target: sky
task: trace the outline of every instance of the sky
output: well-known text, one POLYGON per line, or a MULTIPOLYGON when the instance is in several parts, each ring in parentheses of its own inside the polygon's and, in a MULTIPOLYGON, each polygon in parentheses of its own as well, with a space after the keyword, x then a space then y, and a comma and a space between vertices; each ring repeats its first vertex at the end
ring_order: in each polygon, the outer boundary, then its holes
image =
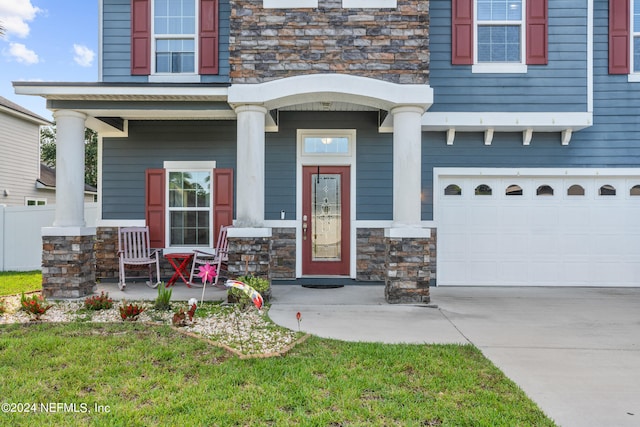
POLYGON ((46 109, 44 98, 38 96, 16 95, 12 85, 12 81, 73 82, 98 82, 98 0, 0 0, 0 21, 5 30, 5 36, 0 38, 0 95, 48 120, 52 120, 52 113, 46 109))

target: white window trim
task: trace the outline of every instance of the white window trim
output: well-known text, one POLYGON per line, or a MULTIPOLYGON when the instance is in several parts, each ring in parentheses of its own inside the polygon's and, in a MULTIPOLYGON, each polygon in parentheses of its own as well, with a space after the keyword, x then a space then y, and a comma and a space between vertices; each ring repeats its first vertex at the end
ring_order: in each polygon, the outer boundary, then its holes
POLYGON ((318 0, 263 0, 263 8, 268 9, 274 9, 297 8, 318 8, 318 0))
POLYGON ((630 65, 628 77, 628 82, 640 82, 640 72, 634 72, 634 40, 635 36, 640 37, 640 27, 636 30, 634 27, 634 16, 635 2, 640 1, 640 0, 631 0, 629 3, 630 35, 629 47, 630 61, 630 65))
POLYGON ((351 222, 350 237, 351 241, 350 250, 350 278, 356 278, 356 239, 357 239, 355 222, 356 214, 356 179, 357 175, 356 150, 356 129, 297 129, 297 160, 296 185, 296 277, 302 277, 302 220, 303 166, 350 166, 350 202, 351 222), (350 155, 325 153, 319 154, 303 154, 303 139, 309 136, 340 136, 349 138, 350 155))
POLYGON ((342 0, 342 4, 343 8, 397 8, 397 0, 342 0))
POLYGON ((473 52, 474 56, 474 63, 472 66, 472 73, 513 73, 522 74, 527 73, 526 54, 526 0, 522 0, 522 16, 520 21, 483 21, 483 25, 519 25, 521 38, 520 43, 520 62, 506 62, 478 63, 478 1, 474 0, 473 34, 474 40, 473 52))
POLYGON ((193 0, 195 11, 195 23, 194 27, 196 31, 193 35, 194 43, 194 73, 160 73, 156 72, 156 43, 157 39, 182 38, 190 37, 190 35, 164 35, 161 37, 157 37, 155 31, 155 0, 151 1, 151 45, 150 50, 151 58, 151 74, 149 77, 149 82, 168 83, 200 83, 200 76, 198 75, 199 53, 198 49, 199 45, 199 36, 198 32, 199 24, 199 5, 198 0, 193 0))
POLYGON ((214 234, 213 229, 210 230, 209 237, 209 242, 207 246, 170 246, 170 218, 171 210, 169 207, 169 178, 170 172, 197 171, 203 171, 211 173, 210 188, 210 205, 208 209, 210 213, 210 218, 213 218, 214 207, 213 180, 213 171, 216 167, 216 161, 165 161, 162 163, 166 173, 165 184, 165 247, 164 253, 170 253, 191 252, 196 249, 200 249, 204 247, 213 247, 214 234))

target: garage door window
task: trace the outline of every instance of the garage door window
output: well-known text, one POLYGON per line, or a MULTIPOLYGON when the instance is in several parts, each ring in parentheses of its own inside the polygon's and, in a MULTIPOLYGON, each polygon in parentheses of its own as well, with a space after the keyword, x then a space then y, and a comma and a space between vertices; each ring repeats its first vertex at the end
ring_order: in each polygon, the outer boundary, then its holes
POLYGON ((523 195, 523 191, 521 187, 518 185, 514 184, 509 186, 508 186, 505 192, 506 196, 519 196, 523 195))
POLYGON ((583 196, 585 195, 585 191, 583 187, 579 185, 573 185, 568 188, 567 193, 568 196, 583 196))
POLYGON ((455 184, 451 184, 446 187, 444 191, 444 195, 449 196, 458 196, 462 195, 462 191, 461 187, 455 184))
POLYGON ((554 191, 552 187, 548 185, 542 185, 538 187, 536 191, 536 195, 541 196, 552 196, 554 195, 554 191))
POLYGON ((492 195, 492 189, 489 185, 483 184, 479 185, 475 188, 475 195, 478 196, 483 196, 488 195, 488 196, 492 195))
POLYGON ((640 196, 640 185, 634 185, 630 190, 630 195, 633 196, 640 196))
POLYGON ((614 186, 610 185, 604 185, 600 187, 599 191, 599 195, 602 196, 615 196, 616 194, 616 190, 614 186))

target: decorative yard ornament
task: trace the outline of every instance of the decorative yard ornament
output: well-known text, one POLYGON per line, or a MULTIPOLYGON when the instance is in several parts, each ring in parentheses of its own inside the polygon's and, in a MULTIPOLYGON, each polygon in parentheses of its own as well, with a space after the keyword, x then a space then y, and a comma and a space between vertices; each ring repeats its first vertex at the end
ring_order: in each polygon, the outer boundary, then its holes
POLYGON ((263 298, 260 293, 250 286, 242 282, 235 280, 228 280, 225 282, 225 286, 231 288, 231 287, 236 288, 242 291, 249 296, 256 307, 260 310, 263 305, 263 298))
POLYGON ((212 266, 207 262, 204 266, 199 266, 199 270, 198 277, 202 278, 203 286, 203 290, 201 300, 201 304, 203 304, 206 287, 207 282, 213 282, 213 278, 217 275, 216 268, 212 266))

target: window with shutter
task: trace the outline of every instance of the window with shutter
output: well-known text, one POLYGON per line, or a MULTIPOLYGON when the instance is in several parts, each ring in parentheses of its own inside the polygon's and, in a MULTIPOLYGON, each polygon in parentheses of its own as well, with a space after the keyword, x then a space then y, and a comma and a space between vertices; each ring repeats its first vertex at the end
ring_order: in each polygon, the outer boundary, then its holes
POLYGON ((165 76, 169 78, 179 76, 193 76, 209 74, 218 74, 218 46, 219 42, 218 31, 219 24, 218 7, 218 0, 132 0, 131 34, 131 75, 149 75, 160 81, 165 76))
POLYGON ((212 162, 165 162, 165 169, 147 169, 146 174, 146 223, 150 230, 151 247, 162 248, 181 248, 187 250, 199 247, 214 247, 217 234, 212 230, 218 230, 221 225, 232 225, 233 217, 233 169, 211 169, 212 162))
POLYGON ((526 72, 526 65, 543 65, 548 63, 548 11, 547 0, 452 0, 452 65, 474 65, 473 72, 526 72), (526 47, 522 44, 526 39, 526 47))

